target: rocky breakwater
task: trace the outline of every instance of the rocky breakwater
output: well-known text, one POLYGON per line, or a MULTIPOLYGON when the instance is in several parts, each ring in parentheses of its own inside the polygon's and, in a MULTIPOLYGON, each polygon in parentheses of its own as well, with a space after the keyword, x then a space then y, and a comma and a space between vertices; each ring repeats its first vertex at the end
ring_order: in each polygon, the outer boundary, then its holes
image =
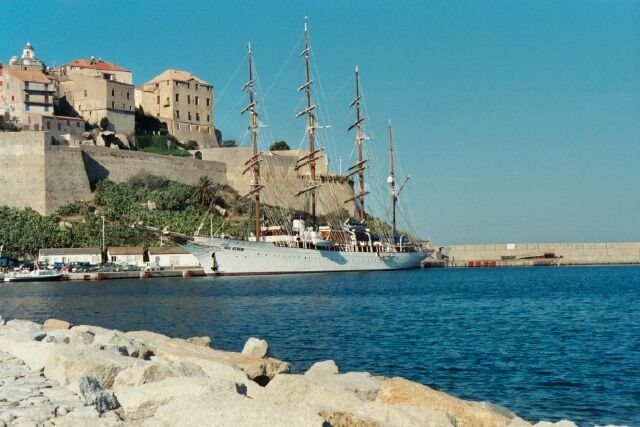
MULTIPOLYGON (((268 344, 263 340, 249 338, 241 354, 211 349, 209 337, 174 338, 147 331, 124 332, 86 325, 74 326, 65 321, 50 319, 42 325, 26 320, 3 321, 0 317, 0 426, 114 426, 129 425, 152 426, 209 425, 232 426, 354 426, 363 427, 386 426, 497 426, 525 427, 533 425, 505 409, 491 404, 465 401, 402 378, 383 378, 364 372, 340 373, 334 361, 318 362, 303 374, 292 374, 288 363, 267 356, 268 344)), ((554 425, 573 426, 571 422, 563 421, 554 425)), ((554 424, 542 422, 535 426, 554 424)))

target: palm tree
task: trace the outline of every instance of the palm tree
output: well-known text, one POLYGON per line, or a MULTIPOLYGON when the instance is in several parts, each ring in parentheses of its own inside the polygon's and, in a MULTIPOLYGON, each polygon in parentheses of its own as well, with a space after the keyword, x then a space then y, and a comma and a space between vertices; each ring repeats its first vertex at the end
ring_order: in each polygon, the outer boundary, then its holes
POLYGON ((199 180, 195 186, 194 191, 190 199, 191 201, 204 207, 208 207, 214 202, 217 191, 217 186, 208 176, 202 176, 199 180))

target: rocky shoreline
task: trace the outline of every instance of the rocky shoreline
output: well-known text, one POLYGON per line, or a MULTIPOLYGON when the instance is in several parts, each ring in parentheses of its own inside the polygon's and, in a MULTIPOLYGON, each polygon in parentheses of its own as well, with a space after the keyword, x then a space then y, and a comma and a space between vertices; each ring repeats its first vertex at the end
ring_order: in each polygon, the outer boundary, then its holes
MULTIPOLYGON (((138 426, 192 426, 207 425, 230 426, 301 426, 335 427, 420 426, 446 427, 503 426, 524 427, 533 425, 504 408, 489 403, 465 401, 402 378, 384 378, 361 372, 340 373, 334 361, 318 362, 303 374, 291 374, 289 363, 268 357, 268 344, 264 340, 249 338, 241 354, 212 349, 210 337, 174 338, 148 331, 124 332, 86 325, 74 326, 63 320, 49 319, 42 325, 26 320, 3 320, 0 316, 0 426, 138 426)), ((551 423, 542 421, 534 426, 576 426, 570 420, 551 423)))

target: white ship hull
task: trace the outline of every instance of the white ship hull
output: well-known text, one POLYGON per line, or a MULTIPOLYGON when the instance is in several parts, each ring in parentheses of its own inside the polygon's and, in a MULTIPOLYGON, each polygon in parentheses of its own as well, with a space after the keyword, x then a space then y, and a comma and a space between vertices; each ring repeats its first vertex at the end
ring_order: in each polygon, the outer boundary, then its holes
POLYGON ((394 270, 415 268, 419 266, 420 261, 424 259, 429 255, 431 251, 389 253, 363 252, 354 252, 293 248, 276 246, 272 243, 227 239, 197 237, 192 241, 181 246, 197 257, 202 267, 208 275, 248 275, 359 271, 394 270))

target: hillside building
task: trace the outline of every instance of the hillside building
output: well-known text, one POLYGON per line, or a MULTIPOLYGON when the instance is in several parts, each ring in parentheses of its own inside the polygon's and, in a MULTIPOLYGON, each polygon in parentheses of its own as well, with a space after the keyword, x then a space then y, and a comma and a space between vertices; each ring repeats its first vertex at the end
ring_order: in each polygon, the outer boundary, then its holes
POLYGON ((214 128, 213 101, 214 93, 213 86, 199 78, 189 72, 169 69, 136 89, 136 106, 143 108, 144 112, 157 118, 166 125, 167 130, 181 142, 196 141, 200 148, 209 148, 218 146, 214 128))
POLYGON ((98 248, 48 248, 39 250, 38 262, 47 265, 51 265, 55 263, 69 264, 72 263, 87 262, 91 264, 100 264, 102 261, 102 251, 98 248))
POLYGON ((99 125, 101 120, 106 117, 109 123, 106 129, 129 136, 135 133, 135 109, 134 90, 131 71, 99 59, 81 60, 72 61, 55 69, 53 73, 59 81, 58 95, 61 102, 66 102, 89 123, 99 125))
POLYGON ((40 71, 28 70, 21 70, 4 66, 2 75, 2 109, 5 120, 14 122, 25 130, 42 130, 42 115, 53 115, 53 107, 56 90, 56 82, 40 71))
POLYGON ((107 261, 112 263, 129 265, 136 266, 144 266, 144 249, 140 247, 108 247, 107 250, 107 261))
POLYGON ((179 247, 150 247, 148 250, 149 262, 155 266, 169 268, 177 268, 196 267, 200 266, 198 259, 191 253, 179 247))

